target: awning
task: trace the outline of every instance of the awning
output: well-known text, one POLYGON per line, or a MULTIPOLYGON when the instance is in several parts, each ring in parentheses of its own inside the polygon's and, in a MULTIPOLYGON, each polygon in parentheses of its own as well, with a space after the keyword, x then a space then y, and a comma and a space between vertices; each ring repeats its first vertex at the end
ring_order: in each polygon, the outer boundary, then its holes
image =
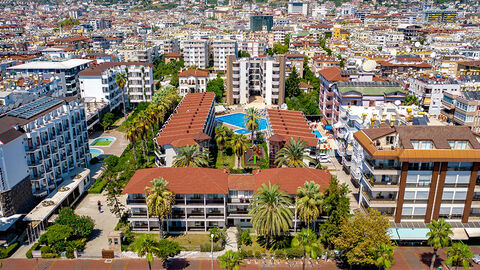
POLYGON ((425 97, 423 101, 423 104, 426 105, 430 105, 431 101, 432 100, 428 97, 425 97))
POLYGON ((426 228, 391 228, 389 231, 392 240, 413 240, 411 241, 418 240, 426 240, 428 239, 427 234, 430 230, 426 228))
POLYGON ((480 237, 480 228, 465 228, 465 230, 467 234, 470 238, 475 237, 480 237))
POLYGON ((463 228, 453 228, 451 229, 453 233, 452 240, 468 240, 469 238, 469 237, 465 231, 465 229, 463 228))

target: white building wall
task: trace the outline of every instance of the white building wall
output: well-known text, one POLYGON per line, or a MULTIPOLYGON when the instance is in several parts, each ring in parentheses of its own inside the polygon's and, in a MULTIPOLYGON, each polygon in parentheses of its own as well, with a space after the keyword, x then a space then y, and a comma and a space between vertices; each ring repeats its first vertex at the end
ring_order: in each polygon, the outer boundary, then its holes
POLYGON ((28 170, 26 158, 24 152, 25 151, 23 143, 24 137, 22 136, 6 144, 0 144, 0 192, 8 190, 12 188, 28 176, 28 170))

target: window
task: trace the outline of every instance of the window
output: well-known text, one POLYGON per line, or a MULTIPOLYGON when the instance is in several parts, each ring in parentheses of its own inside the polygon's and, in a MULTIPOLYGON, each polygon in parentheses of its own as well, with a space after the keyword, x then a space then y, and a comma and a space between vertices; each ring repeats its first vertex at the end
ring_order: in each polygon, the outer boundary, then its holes
POLYGON ((454 192, 452 191, 444 191, 442 196, 442 200, 452 200, 453 198, 454 192))
POLYGON ((406 200, 413 200, 415 197, 415 191, 405 191, 404 198, 406 200))
POLYGON ((413 215, 425 215, 426 211, 426 207, 415 207, 413 215))
POLYGON ((421 149, 425 150, 430 149, 434 148, 432 147, 433 145, 431 141, 421 141, 421 149))
POLYGON ((467 147, 467 142, 465 141, 457 141, 457 147, 454 149, 465 150, 467 147))
POLYGON ((419 200, 424 200, 428 199, 429 191, 417 191, 416 199, 419 200))
POLYGON ((411 141, 412 144, 414 149, 419 149, 419 141, 411 141))
POLYGON ((456 191, 455 194, 454 199, 457 200, 465 200, 466 198, 467 192, 465 191, 456 191))
POLYGON ((402 215, 412 215, 413 209, 412 207, 404 207, 402 210, 402 215))
POLYGON ((389 145, 394 144, 394 140, 395 136, 387 136, 386 139, 386 144, 389 145))

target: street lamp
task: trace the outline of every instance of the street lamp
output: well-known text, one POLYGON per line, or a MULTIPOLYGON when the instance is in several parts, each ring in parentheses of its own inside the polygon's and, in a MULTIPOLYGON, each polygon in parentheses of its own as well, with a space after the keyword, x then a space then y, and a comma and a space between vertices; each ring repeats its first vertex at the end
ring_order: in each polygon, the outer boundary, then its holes
POLYGON ((211 240, 211 268, 212 270, 214 269, 213 260, 213 244, 214 234, 212 233, 210 234, 211 240))

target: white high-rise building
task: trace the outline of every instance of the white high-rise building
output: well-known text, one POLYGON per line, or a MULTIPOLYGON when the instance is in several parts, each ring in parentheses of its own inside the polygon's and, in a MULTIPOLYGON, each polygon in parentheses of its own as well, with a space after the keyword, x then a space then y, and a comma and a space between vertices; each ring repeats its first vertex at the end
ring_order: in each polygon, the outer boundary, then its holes
POLYGON ((188 40, 184 42, 184 46, 183 50, 185 65, 186 67, 191 66, 195 66, 201 69, 207 68, 209 64, 209 44, 208 40, 188 40))
POLYGON ((288 2, 288 14, 296 14, 306 16, 308 15, 309 8, 308 5, 310 3, 306 2, 298 1, 293 0, 288 2))
POLYGON ((214 41, 213 42, 213 48, 214 66, 215 70, 218 70, 225 71, 227 67, 226 62, 226 56, 229 55, 233 55, 237 57, 238 52, 238 48, 237 41, 233 40, 216 40, 214 41))
POLYGON ((43 97, 33 102, 26 104, 8 112, 0 117, 0 216, 7 216, 18 213, 28 212, 35 204, 34 197, 42 197, 54 191, 63 180, 76 167, 87 167, 91 158, 88 142, 88 137, 85 114, 85 107, 79 98, 73 97, 61 98, 43 97))

